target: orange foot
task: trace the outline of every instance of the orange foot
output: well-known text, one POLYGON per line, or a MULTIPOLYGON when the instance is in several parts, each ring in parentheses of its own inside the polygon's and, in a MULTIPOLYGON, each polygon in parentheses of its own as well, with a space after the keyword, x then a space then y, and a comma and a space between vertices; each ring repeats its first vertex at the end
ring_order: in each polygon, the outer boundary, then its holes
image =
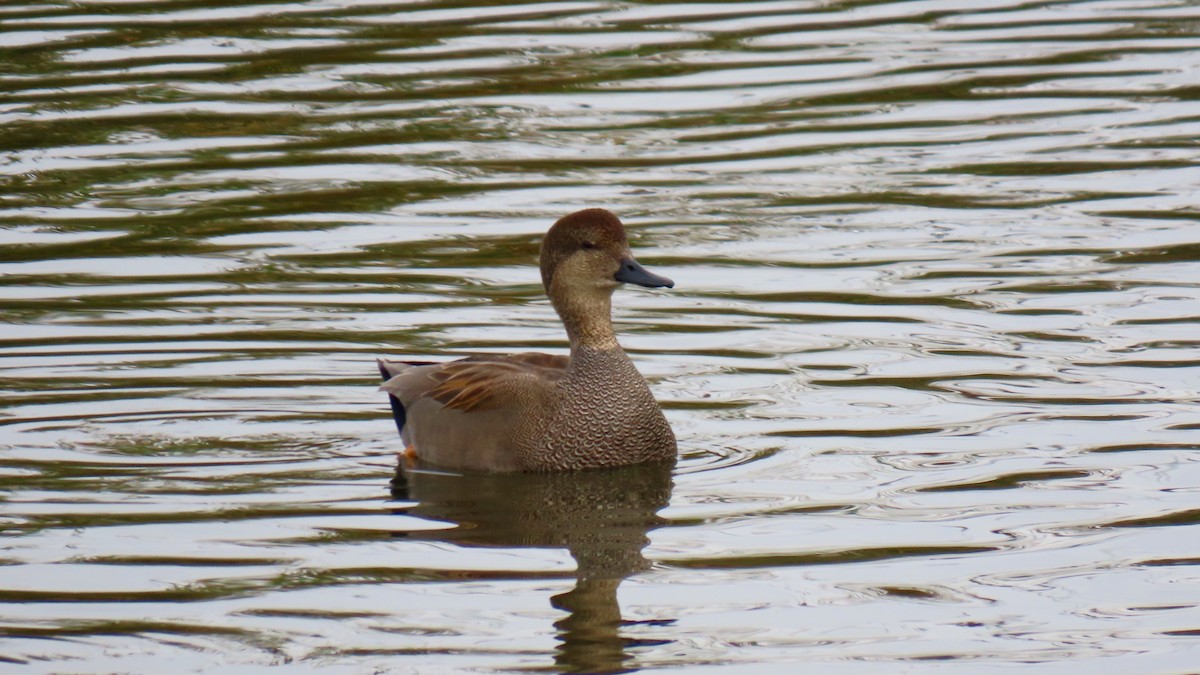
POLYGON ((406 468, 410 469, 415 468, 418 459, 416 451, 413 445, 406 445, 406 446, 401 456, 405 464, 406 468))

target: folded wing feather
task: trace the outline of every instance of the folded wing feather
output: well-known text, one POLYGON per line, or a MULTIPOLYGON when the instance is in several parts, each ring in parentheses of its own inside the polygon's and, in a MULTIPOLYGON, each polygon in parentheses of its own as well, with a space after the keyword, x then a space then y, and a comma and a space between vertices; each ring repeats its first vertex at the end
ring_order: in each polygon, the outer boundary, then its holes
POLYGON ((434 399, 446 408, 466 412, 491 409, 512 403, 516 397, 546 393, 565 373, 569 361, 568 357, 536 353, 524 353, 508 355, 478 355, 442 364, 432 365, 423 364, 412 373, 421 372, 424 376, 419 383, 413 382, 404 370, 384 385, 384 389, 404 399, 406 392, 412 399, 424 397, 434 399))

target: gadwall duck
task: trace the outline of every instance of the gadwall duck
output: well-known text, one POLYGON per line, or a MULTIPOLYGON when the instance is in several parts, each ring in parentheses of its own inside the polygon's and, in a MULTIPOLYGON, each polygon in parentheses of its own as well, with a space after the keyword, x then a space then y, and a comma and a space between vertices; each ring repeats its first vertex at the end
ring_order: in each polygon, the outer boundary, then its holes
POLYGON ((555 222, 541 243, 540 266, 543 285, 569 336, 570 356, 527 353, 504 355, 478 355, 444 363, 379 361, 379 368, 408 457, 434 466, 479 471, 555 471, 594 468, 673 460, 677 452, 674 435, 646 382, 617 341, 611 319, 611 296, 620 283, 631 283, 646 287, 674 287, 671 280, 647 271, 633 258, 621 220, 605 209, 592 208, 568 215, 555 222))

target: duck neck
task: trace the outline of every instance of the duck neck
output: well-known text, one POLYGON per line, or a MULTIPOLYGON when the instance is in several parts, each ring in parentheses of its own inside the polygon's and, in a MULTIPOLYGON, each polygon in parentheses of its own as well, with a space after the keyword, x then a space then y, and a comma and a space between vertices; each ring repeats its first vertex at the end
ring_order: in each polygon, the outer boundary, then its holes
POLYGON ((611 315, 611 289, 598 289, 596 293, 559 295, 553 298, 553 305, 561 318, 569 338, 572 356, 577 356, 584 351, 606 351, 620 348, 613 329, 611 315))

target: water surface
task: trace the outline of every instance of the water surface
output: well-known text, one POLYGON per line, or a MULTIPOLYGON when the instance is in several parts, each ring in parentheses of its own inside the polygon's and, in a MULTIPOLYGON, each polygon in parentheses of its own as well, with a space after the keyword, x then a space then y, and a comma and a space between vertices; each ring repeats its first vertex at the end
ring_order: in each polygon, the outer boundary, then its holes
POLYGON ((148 0, 19 3, 0 8, 0 328, 1 660, 26 672, 466 672, 934 672, 1190 672, 1200 660, 1200 461, 1200 235, 1197 230, 1200 10, 1186 0, 644 3, 148 0), (615 305, 621 338, 663 404, 681 442, 679 467, 587 476, 393 480, 399 441, 375 381, 374 356, 566 349, 534 267, 539 237, 557 217, 584 206, 610 207, 628 223, 640 261, 677 281, 674 291, 619 290, 615 305))

